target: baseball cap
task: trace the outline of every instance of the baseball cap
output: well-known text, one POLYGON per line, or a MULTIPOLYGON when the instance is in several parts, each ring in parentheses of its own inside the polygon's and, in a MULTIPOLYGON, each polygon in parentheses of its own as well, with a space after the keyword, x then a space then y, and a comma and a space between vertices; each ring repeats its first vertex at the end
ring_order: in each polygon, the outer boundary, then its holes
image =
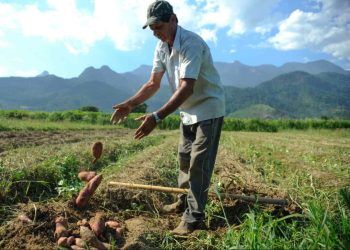
POLYGON ((173 13, 173 8, 170 4, 169 2, 162 0, 158 0, 154 2, 148 7, 147 14, 147 20, 143 28, 144 29, 148 26, 160 21, 167 21, 173 13))

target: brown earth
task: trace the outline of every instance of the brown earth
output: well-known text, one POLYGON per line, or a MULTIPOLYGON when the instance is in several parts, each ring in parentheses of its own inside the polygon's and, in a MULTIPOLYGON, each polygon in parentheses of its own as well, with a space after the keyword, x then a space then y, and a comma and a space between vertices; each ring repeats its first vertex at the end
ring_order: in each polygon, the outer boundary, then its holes
MULTIPOLYGON (((112 180, 157 185, 168 185, 160 174, 158 159, 169 159, 169 152, 176 152, 177 137, 174 131, 172 136, 159 146, 147 148, 144 153, 136 155, 123 165, 123 170, 115 173, 103 172, 104 180, 89 205, 86 209, 78 209, 73 206, 71 201, 52 200, 44 203, 30 203, 20 205, 10 219, 0 229, 0 249, 17 249, 20 245, 20 249, 56 249, 54 235, 55 225, 54 221, 57 216, 63 216, 68 219, 69 224, 74 233, 78 233, 76 224, 79 220, 92 218, 97 212, 104 212, 109 219, 119 221, 125 230, 122 239, 116 242, 117 248, 128 249, 159 249, 163 236, 176 227, 182 215, 163 215, 159 212, 164 203, 168 203, 174 200, 173 195, 108 187, 107 183, 112 180), (26 214, 35 223, 22 223, 16 218, 18 214, 26 214)), ((259 175, 252 173, 245 165, 245 160, 232 156, 224 149, 219 151, 216 173, 222 179, 225 190, 235 193, 256 194, 258 189, 260 194, 276 197, 285 197, 285 193, 269 187, 261 181, 259 175)), ((71 143, 97 137, 90 132, 47 132, 13 133, 7 132, 0 134, 1 142, 0 147, 6 150, 18 147, 56 143, 61 144, 71 143)), ((220 234, 228 224, 239 226, 244 216, 252 206, 248 203, 235 200, 225 200, 224 207, 228 222, 220 218, 213 217, 206 225, 210 234, 220 234)), ((268 211, 278 217, 295 212, 295 207, 284 208, 270 205, 261 208, 268 211)), ((188 238, 177 239, 181 242, 195 238, 198 231, 188 238)), ((102 136, 109 136, 107 132, 102 136)))

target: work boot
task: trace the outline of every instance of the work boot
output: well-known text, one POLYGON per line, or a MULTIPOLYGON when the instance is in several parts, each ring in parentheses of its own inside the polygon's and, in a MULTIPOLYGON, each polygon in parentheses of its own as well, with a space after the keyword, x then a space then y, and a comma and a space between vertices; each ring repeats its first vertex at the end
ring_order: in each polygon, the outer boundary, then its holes
POLYGON ((180 224, 173 230, 170 232, 174 235, 184 236, 189 234, 193 232, 195 230, 199 228, 199 222, 196 222, 190 223, 183 220, 181 220, 180 224))
POLYGON ((185 202, 179 199, 179 200, 174 203, 167 205, 163 206, 162 211, 164 213, 180 213, 184 212, 186 208, 185 206, 185 202))

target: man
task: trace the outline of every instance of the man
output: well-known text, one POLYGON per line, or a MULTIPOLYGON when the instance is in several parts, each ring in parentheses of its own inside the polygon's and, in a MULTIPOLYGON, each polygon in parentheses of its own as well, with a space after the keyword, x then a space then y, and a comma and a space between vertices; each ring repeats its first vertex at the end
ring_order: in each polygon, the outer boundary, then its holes
POLYGON ((125 118, 135 106, 142 103, 155 94, 160 87, 161 79, 166 71, 167 76, 173 92, 172 96, 165 105, 155 112, 143 116, 138 119, 143 121, 135 133, 134 139, 140 139, 150 134, 159 122, 179 108, 181 120, 180 130, 181 134, 178 150, 179 169, 178 184, 180 188, 189 188, 188 194, 179 196, 178 202, 164 207, 164 212, 184 212, 179 226, 171 232, 175 234, 185 235, 198 228, 204 218, 204 211, 207 200, 210 181, 215 161, 225 110, 224 94, 217 71, 213 66, 213 62, 209 48, 202 38, 196 34, 186 30, 179 26, 177 17, 173 12, 172 6, 166 1, 155 1, 149 7, 147 13, 147 21, 143 28, 149 26, 155 36, 160 40, 157 45, 154 54, 153 67, 150 79, 134 96, 124 102, 113 107, 115 111, 110 120, 115 123, 125 118))

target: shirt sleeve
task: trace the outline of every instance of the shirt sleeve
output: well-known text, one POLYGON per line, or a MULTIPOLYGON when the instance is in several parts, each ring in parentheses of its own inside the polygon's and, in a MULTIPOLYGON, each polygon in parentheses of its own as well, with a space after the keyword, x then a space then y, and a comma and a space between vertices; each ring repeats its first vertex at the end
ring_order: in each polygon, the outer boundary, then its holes
POLYGON ((155 50, 154 55, 153 64, 152 73, 160 72, 165 71, 165 68, 160 56, 160 52, 158 48, 158 46, 155 50))
POLYGON ((191 43, 193 44, 188 44, 188 46, 184 46, 184 49, 181 50, 180 55, 180 72, 179 77, 180 79, 187 78, 195 79, 197 80, 199 75, 202 63, 203 53, 204 53, 203 46, 199 43, 191 43))

